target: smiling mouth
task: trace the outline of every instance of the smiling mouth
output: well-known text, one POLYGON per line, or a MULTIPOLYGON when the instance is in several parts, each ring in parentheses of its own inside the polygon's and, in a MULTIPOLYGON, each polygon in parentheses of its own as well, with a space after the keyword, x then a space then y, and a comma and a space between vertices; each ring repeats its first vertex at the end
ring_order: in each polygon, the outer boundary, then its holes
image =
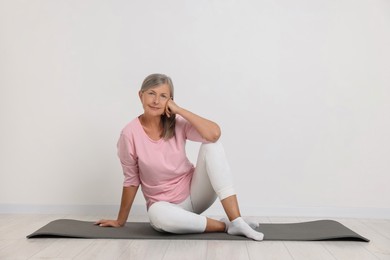
POLYGON ((161 109, 158 107, 149 106, 151 109, 156 110, 161 109))

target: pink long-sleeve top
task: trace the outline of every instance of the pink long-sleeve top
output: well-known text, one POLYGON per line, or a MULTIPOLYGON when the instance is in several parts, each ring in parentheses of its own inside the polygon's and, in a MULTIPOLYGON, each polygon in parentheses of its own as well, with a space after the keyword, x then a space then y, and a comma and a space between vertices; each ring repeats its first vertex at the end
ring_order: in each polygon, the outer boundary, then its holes
POLYGON ((117 145, 118 149, 118 155, 123 169, 124 179, 123 187, 136 186, 141 186, 148 208, 155 202, 160 201, 165 201, 173 203, 179 203, 185 200, 190 194, 190 184, 195 167, 188 159, 185 152, 186 139, 193 141, 207 143, 192 125, 181 116, 176 115, 175 136, 167 140, 161 139, 157 141, 151 139, 145 132, 138 117, 131 121, 122 131, 117 145))

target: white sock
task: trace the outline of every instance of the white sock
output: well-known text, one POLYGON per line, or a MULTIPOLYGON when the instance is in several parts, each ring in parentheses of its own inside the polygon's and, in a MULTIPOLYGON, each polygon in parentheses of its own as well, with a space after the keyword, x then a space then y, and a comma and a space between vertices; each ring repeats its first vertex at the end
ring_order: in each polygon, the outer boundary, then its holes
POLYGON ((219 220, 225 223, 225 231, 226 233, 230 224, 230 222, 227 218, 223 218, 219 220))
MULTIPOLYGON (((242 217, 247 224, 253 229, 255 229, 259 227, 259 223, 257 221, 253 221, 249 219, 247 219, 244 217, 242 217)), ((224 222, 226 226, 225 232, 227 232, 228 227, 230 223, 229 219, 225 218, 221 218, 223 219, 220 219, 220 221, 224 222)))
POLYGON ((263 240, 264 236, 264 234, 256 231, 249 226, 241 217, 239 217, 235 219, 228 225, 227 233, 233 235, 240 235, 245 236, 254 240, 259 241, 263 240))

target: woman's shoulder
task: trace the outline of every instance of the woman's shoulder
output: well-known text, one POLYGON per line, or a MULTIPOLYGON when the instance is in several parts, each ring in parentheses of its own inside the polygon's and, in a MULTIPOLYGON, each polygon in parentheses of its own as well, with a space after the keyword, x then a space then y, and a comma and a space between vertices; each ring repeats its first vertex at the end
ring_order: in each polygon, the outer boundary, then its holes
POLYGON ((121 132, 121 135, 124 135, 128 137, 133 135, 135 133, 139 131, 140 126, 140 122, 138 117, 136 117, 125 125, 121 132))

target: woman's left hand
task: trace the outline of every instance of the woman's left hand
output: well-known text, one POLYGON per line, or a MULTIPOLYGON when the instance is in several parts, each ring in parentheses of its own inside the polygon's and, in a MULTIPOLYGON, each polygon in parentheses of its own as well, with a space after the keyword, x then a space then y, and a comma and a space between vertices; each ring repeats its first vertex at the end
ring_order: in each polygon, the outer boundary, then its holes
POLYGON ((180 107, 171 99, 166 102, 165 109, 165 114, 169 117, 172 115, 177 114, 181 116, 188 121, 191 125, 195 127, 199 134, 206 140, 210 142, 216 142, 219 138, 221 134, 221 131, 218 125, 214 122, 207 119, 201 117, 189 111, 184 108, 180 107))
POLYGON ((166 104, 165 110, 165 114, 169 117, 173 114, 177 114, 180 109, 180 107, 171 99, 169 99, 166 104))

